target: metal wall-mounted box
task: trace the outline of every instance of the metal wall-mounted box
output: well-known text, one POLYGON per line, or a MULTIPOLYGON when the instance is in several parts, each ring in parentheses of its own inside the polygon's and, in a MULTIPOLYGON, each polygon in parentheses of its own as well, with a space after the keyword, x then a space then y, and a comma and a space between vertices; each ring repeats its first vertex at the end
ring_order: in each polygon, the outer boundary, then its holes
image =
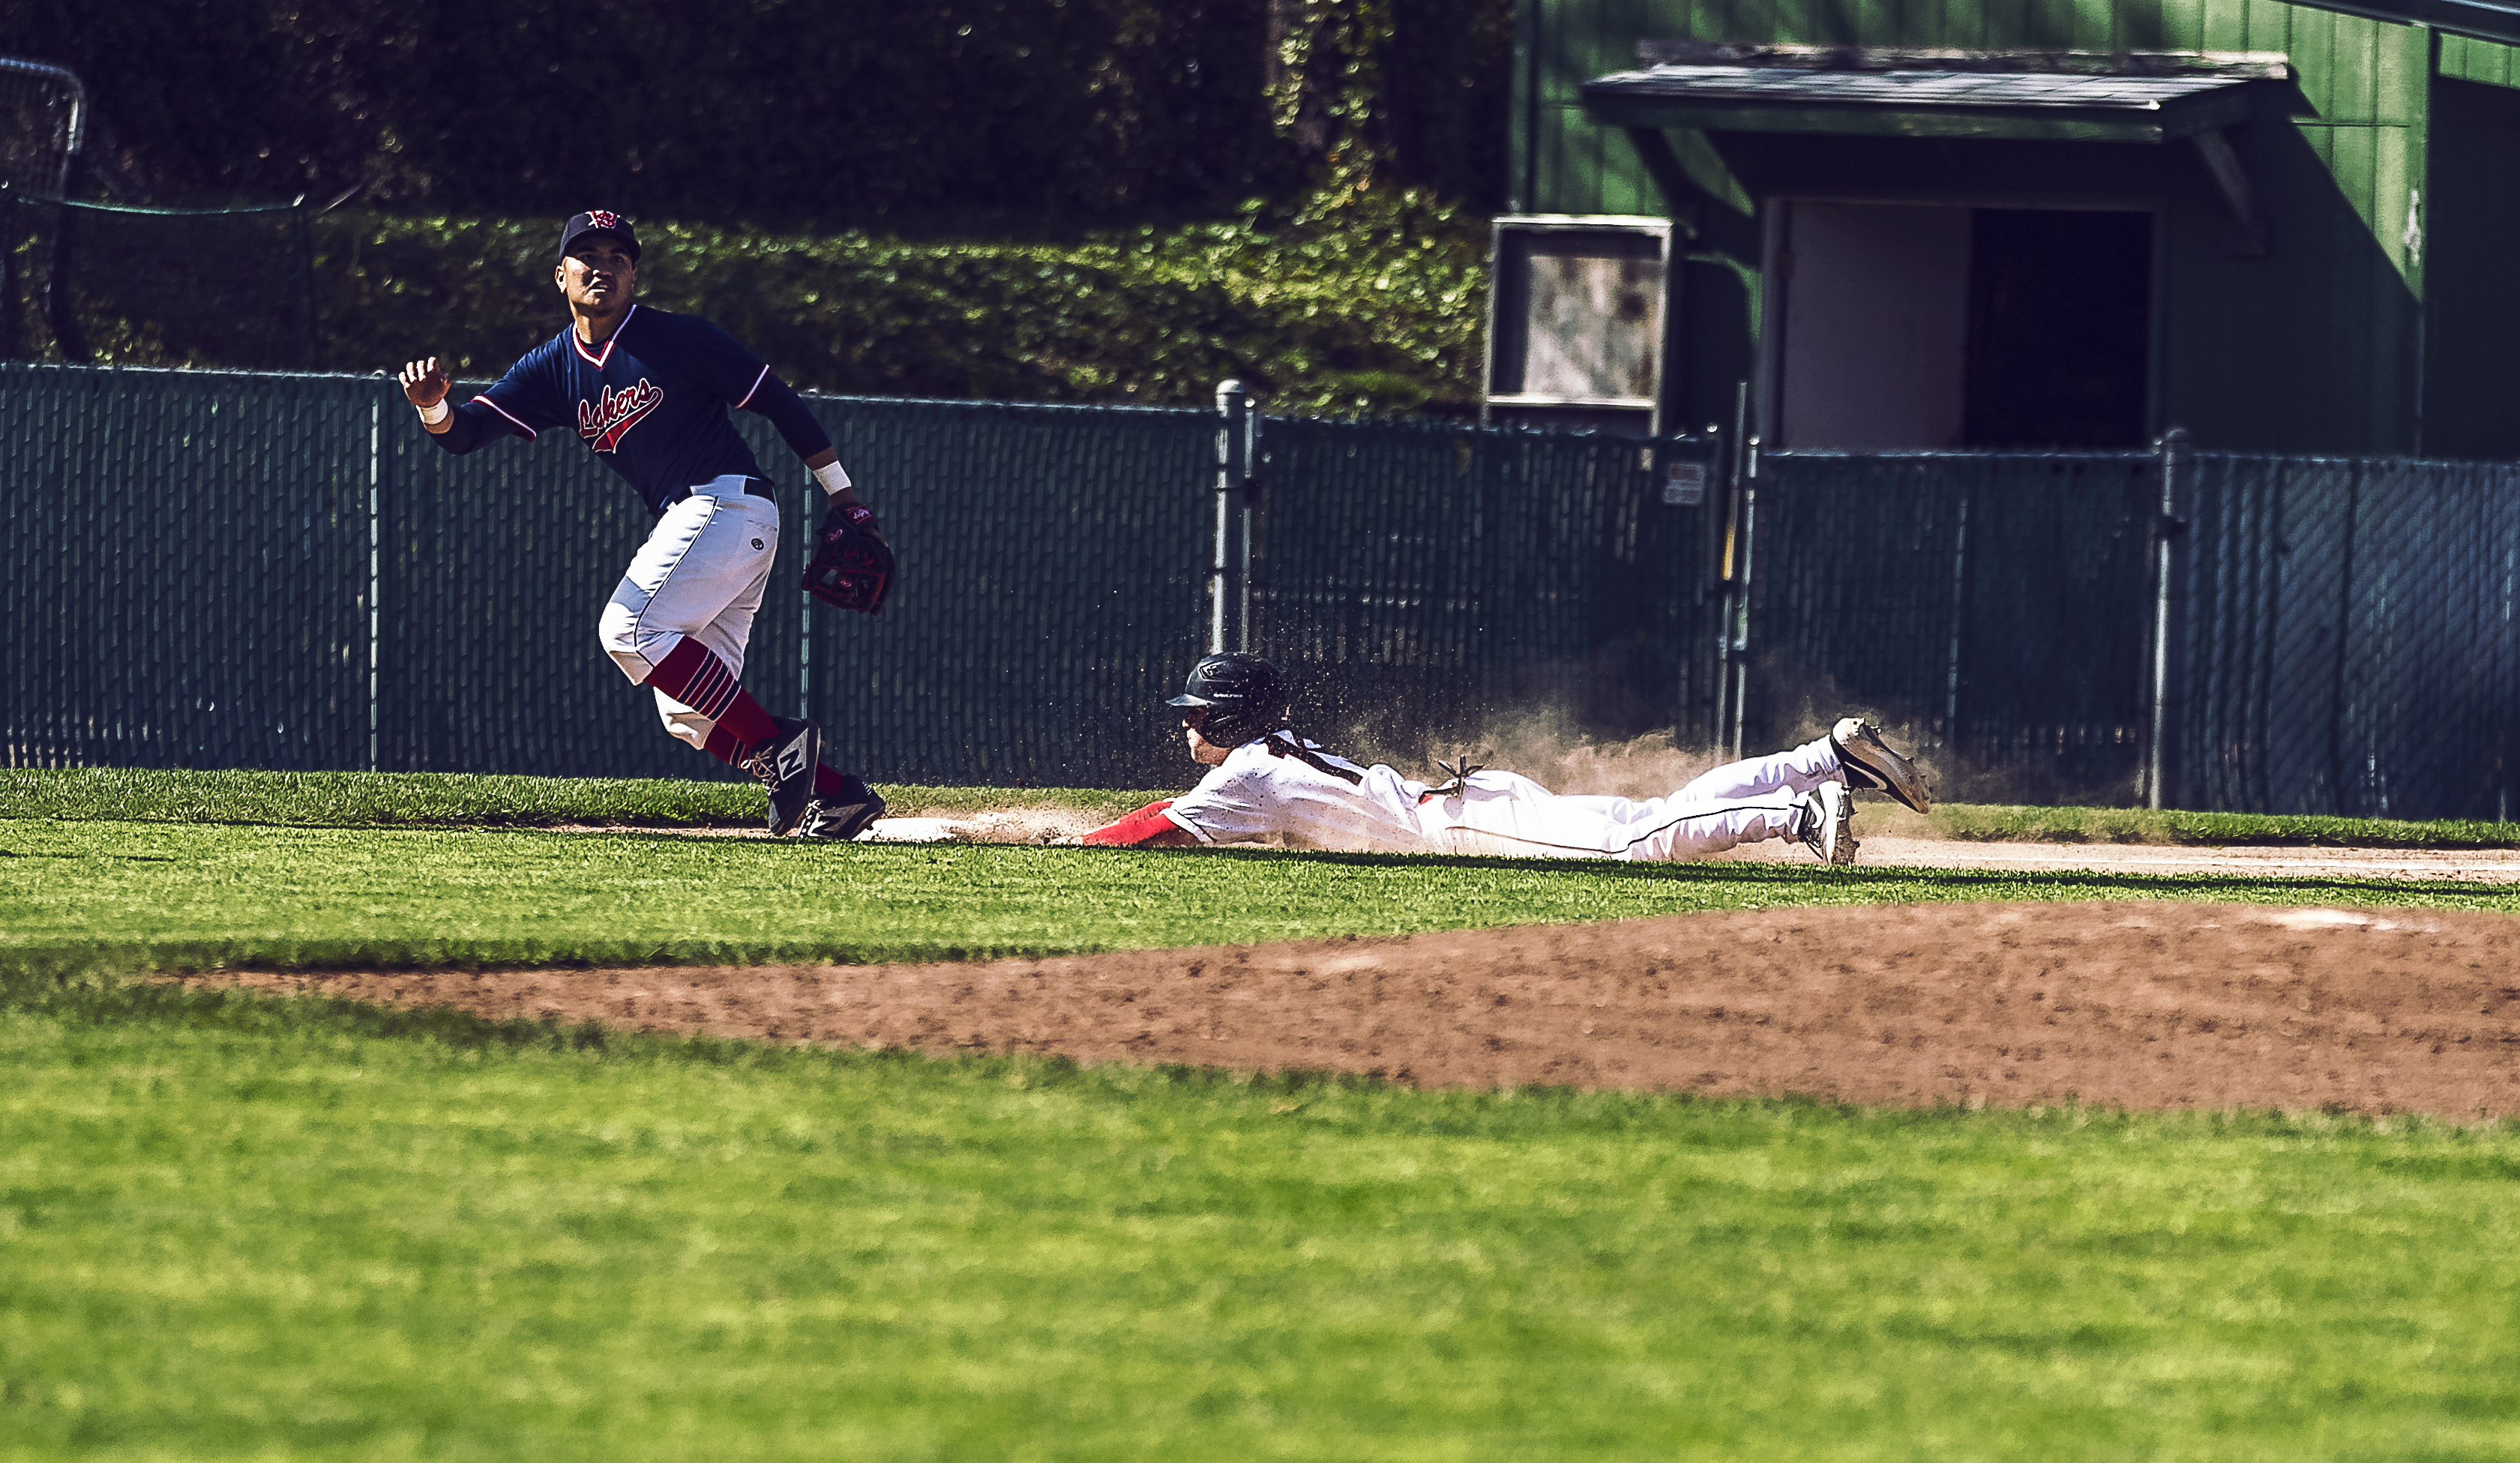
POLYGON ((1505 215, 1494 220, 1482 423, 1642 435, 1661 434, 1663 388, 1674 279, 1673 221, 1667 218, 1618 215, 1505 215))

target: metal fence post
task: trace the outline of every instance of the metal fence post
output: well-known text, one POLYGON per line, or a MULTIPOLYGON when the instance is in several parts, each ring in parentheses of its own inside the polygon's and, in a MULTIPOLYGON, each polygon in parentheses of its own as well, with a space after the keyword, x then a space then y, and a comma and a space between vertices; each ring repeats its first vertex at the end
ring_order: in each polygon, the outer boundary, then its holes
POLYGON ((2150 713, 2145 777, 2147 806, 2157 809, 2179 806, 2186 674, 2185 659, 2190 567, 2187 540, 2192 449, 2188 431, 2174 426, 2158 441, 2161 481, 2160 509, 2153 532, 2155 594, 2151 655, 2150 713))
POLYGON ((1210 653, 1248 650, 1250 626, 1250 485, 1255 423, 1241 382, 1230 380, 1219 384, 1216 394, 1221 421, 1218 431, 1215 531, 1210 579, 1210 653))
POLYGON ((1730 738, 1731 757, 1735 760, 1742 758, 1745 729, 1751 586, 1761 438, 1753 434, 1744 441, 1744 468, 1739 495, 1739 526, 1732 566, 1735 587, 1733 613, 1727 627, 1732 674, 1730 738))
POLYGON ((1707 730, 1707 745, 1720 748, 1726 745, 1734 701, 1732 642, 1739 591, 1735 566, 1740 518, 1740 494, 1746 476, 1748 382, 1737 383, 1732 435, 1724 443, 1727 449, 1719 458, 1723 480, 1722 511, 1714 528, 1712 575, 1721 589, 1715 628, 1712 704, 1707 730))
POLYGON ((381 679, 380 641, 382 626, 381 601, 382 564, 382 515, 383 484, 382 394, 371 398, 369 445, 367 604, 367 731, 366 769, 372 773, 382 770, 380 759, 381 715, 380 710, 381 679))

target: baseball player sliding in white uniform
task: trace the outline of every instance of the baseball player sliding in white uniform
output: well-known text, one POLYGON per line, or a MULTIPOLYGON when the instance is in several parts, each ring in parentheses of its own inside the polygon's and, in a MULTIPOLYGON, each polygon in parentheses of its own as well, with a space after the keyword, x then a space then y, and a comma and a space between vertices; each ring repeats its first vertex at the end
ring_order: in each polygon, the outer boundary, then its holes
POLYGON ((1128 846, 1210 845, 1278 835, 1306 846, 1346 850, 1663 860, 1687 859, 1772 838, 1800 843, 1827 863, 1850 864, 1855 858, 1850 787, 1879 789, 1918 811, 1929 810, 1930 799, 1912 763, 1858 717, 1839 720, 1831 735, 1782 753, 1721 765, 1662 799, 1556 795, 1518 773, 1465 767, 1447 782, 1433 786, 1406 778, 1387 765, 1361 765, 1334 755, 1283 725, 1287 686, 1276 668, 1258 657, 1231 652, 1202 658, 1177 699, 1192 757, 1211 769, 1189 794, 1155 802, 1080 838, 1084 844, 1128 846))
POLYGON ((829 438, 803 402, 763 361, 709 322, 636 305, 638 246, 630 220, 610 210, 589 210, 564 223, 554 280, 568 304, 572 324, 523 356, 494 385, 468 403, 447 404, 449 383, 433 357, 408 363, 398 379, 433 441, 462 454, 496 440, 571 429, 639 493, 657 523, 609 599, 597 628, 604 649, 632 682, 651 688, 668 733, 757 777, 768 789, 770 833, 853 840, 881 814, 885 804, 860 777, 821 763, 821 731, 808 721, 772 715, 740 685, 749 634, 777 550, 780 519, 769 480, 728 418, 729 409, 750 410, 769 419, 822 485, 835 517, 878 538, 873 513, 859 503, 829 438))

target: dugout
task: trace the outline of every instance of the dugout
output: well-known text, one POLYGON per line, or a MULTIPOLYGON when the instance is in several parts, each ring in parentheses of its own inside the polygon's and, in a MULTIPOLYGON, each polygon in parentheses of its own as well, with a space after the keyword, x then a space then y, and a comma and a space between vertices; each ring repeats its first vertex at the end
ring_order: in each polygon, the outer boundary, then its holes
POLYGON ((1495 297, 1507 315, 1490 334, 1493 383, 1524 380, 1524 354, 1593 328, 1549 282, 1548 247, 1515 242, 1524 218, 1562 232, 1590 218, 1635 234, 1639 219, 1669 222, 1655 285, 1651 416, 1672 423, 1732 422, 1745 382, 1753 429, 1778 447, 1861 449, 2137 446, 2176 424, 2212 449, 2493 459, 2520 456, 2519 372, 2503 343, 2520 333, 2520 289, 2498 255, 2520 235, 2520 23, 2508 9, 2455 0, 2384 7, 2192 0, 1965 0, 1928 9, 1877 3, 1690 5, 1675 0, 1522 0, 1517 38, 1509 219, 1500 223, 1495 297))

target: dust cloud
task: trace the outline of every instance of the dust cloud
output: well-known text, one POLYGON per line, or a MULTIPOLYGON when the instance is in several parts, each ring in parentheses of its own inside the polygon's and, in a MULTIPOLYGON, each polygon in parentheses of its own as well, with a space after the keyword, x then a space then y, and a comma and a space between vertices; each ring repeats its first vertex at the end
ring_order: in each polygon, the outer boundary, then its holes
MULTIPOLYGON (((1556 793, 1646 799, 1668 797, 1702 774, 1732 758, 1729 749, 1683 745, 1668 727, 1622 739, 1587 735, 1566 709, 1545 706, 1521 709, 1488 717, 1472 735, 1433 747, 1424 756, 1392 755, 1367 745, 1364 754, 1331 748, 1360 761, 1388 761, 1406 775, 1431 781, 1444 777, 1431 758, 1466 755, 1473 764, 1518 772, 1556 793)), ((1857 708, 1840 708, 1824 716, 1807 709, 1795 719, 1791 733, 1769 746, 1744 746, 1744 756, 1758 757, 1827 736, 1840 715, 1855 714, 1874 721, 1892 744, 1916 758, 1934 789, 1942 788, 1934 749, 1903 726, 1857 708)))

